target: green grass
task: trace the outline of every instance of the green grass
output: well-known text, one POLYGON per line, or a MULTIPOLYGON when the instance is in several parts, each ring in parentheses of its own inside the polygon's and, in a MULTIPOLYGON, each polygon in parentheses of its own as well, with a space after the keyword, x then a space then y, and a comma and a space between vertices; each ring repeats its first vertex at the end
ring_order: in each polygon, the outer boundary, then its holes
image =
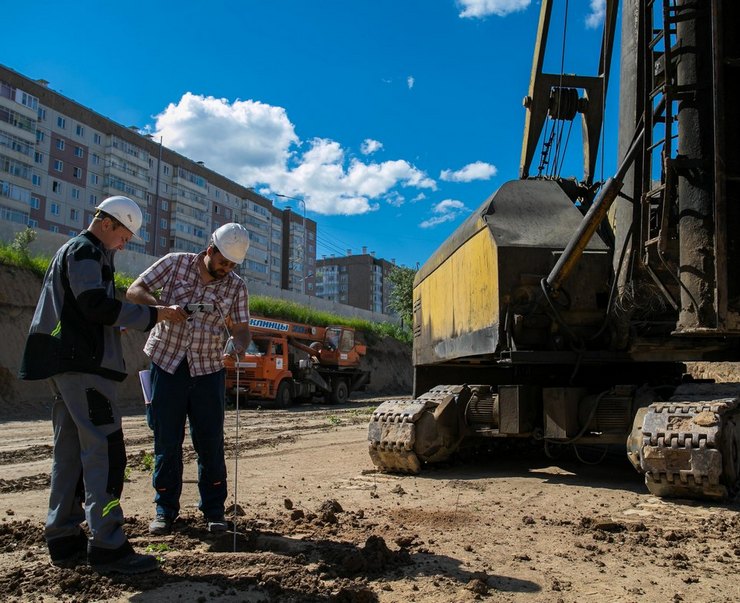
MULTIPOLYGON (((410 331, 392 322, 379 322, 347 317, 309 308, 294 302, 252 294, 250 298, 250 312, 255 315, 320 326, 339 325, 352 327, 356 330, 365 333, 366 343, 371 344, 373 336, 377 338, 391 337, 409 345, 413 342, 410 331)), ((52 257, 40 255, 31 256, 23 249, 17 249, 13 245, 0 242, 0 264, 28 269, 42 278, 52 257)), ((125 291, 137 277, 117 271, 115 276, 117 288, 125 291)))
POLYGON ((342 325, 351 327, 368 335, 380 338, 388 336, 411 345, 411 333, 396 324, 388 322, 378 323, 366 320, 346 317, 314 309, 289 301, 257 295, 252 295, 250 299, 250 312, 256 315, 287 320, 294 322, 305 323, 317 326, 342 325))
POLYGON ((9 244, 2 243, 0 246, 0 264, 18 267, 29 270, 35 274, 42 277, 45 273, 51 258, 47 256, 30 256, 26 253, 13 248, 9 244))
POLYGON ((147 553, 158 553, 171 551, 173 549, 166 543, 151 543, 145 549, 147 553))
POLYGON ((147 452, 142 456, 140 465, 141 469, 148 472, 152 472, 154 468, 154 458, 153 454, 147 452))
POLYGON ((338 417, 335 415, 331 415, 327 417, 328 422, 333 425, 337 426, 342 424, 342 420, 338 417))

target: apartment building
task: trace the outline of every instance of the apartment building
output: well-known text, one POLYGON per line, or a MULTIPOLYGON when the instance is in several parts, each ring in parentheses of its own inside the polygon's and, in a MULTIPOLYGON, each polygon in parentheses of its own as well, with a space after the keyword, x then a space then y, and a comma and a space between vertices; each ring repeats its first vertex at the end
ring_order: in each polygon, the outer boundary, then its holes
POLYGON ((72 236, 88 225, 96 205, 110 195, 121 194, 131 197, 141 206, 144 217, 141 233, 142 241, 128 243, 130 249, 158 257, 172 251, 198 252, 206 247, 210 233, 224 223, 234 221, 243 224, 250 232, 250 249, 239 271, 244 278, 271 286, 312 294, 316 247, 316 223, 291 211, 275 207, 271 200, 209 169, 204 162, 182 156, 136 128, 120 125, 52 90, 45 80, 32 80, 0 64, 0 220, 72 236))
POLYGON ((319 297, 370 311, 391 314, 389 305, 392 286, 388 277, 396 262, 376 258, 374 252, 367 253, 367 248, 363 246, 361 254, 353 255, 349 249, 346 256, 336 257, 324 257, 316 261, 315 294, 319 297))

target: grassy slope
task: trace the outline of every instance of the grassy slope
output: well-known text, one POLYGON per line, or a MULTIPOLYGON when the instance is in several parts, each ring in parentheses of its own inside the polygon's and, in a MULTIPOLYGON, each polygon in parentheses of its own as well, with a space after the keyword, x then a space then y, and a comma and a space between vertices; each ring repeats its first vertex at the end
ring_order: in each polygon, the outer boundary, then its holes
MULTIPOLYGON (((256 315, 310 324, 317 326, 340 325, 351 326, 369 336, 382 337, 389 336, 408 344, 412 343, 410 333, 399 326, 390 322, 378 323, 360 319, 355 319, 316 310, 288 301, 262 296, 255 295, 250 297, 250 311, 256 315)), ((8 244, 0 244, 0 263, 30 270, 42 278, 50 261, 50 257, 40 256, 29 256, 24 250, 8 244)), ((133 282, 134 278, 124 273, 116 273, 116 279, 117 287, 124 290, 133 282)))

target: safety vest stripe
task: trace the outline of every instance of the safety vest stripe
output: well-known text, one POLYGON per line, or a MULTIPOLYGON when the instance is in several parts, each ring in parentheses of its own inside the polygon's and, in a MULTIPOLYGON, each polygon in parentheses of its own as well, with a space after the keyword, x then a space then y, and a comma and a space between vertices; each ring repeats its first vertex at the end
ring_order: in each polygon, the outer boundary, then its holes
POLYGON ((120 506, 120 501, 119 499, 115 499, 111 501, 104 507, 102 515, 104 517, 112 511, 115 507, 120 506))

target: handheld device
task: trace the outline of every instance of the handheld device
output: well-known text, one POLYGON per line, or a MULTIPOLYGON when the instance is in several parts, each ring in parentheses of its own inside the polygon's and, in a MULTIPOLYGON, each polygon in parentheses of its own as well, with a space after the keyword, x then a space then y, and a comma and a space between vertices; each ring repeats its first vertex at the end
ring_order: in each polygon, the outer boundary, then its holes
POLYGON ((214 303, 202 303, 189 303, 185 305, 185 311, 189 314, 204 312, 212 312, 214 309, 214 303))

